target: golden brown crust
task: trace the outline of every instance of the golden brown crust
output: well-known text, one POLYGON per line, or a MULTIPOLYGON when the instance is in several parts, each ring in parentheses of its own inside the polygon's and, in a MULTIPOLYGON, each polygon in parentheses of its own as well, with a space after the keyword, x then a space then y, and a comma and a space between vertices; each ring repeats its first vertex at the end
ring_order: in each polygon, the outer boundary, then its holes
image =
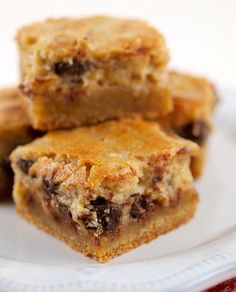
POLYGON ((23 50, 27 50, 28 47, 35 46, 43 50, 44 57, 56 60, 72 56, 78 49, 84 53, 91 54, 100 58, 129 57, 135 55, 146 54, 153 50, 157 50, 157 58, 156 62, 160 65, 166 63, 168 59, 168 55, 165 49, 163 36, 145 22, 138 20, 121 19, 103 16, 96 16, 94 17, 79 19, 50 19, 44 22, 32 24, 21 29, 18 33, 17 39, 23 50))
MULTIPOLYGON (((113 241, 106 237, 100 241, 100 245, 96 245, 96 241, 89 242, 85 235, 85 242, 80 238, 78 239, 71 229, 61 225, 61 224, 46 217, 44 211, 40 210, 40 205, 35 209, 26 205, 22 208, 17 209, 18 213, 27 220, 49 234, 52 235, 68 244, 71 248, 81 252, 85 255, 93 258, 100 262, 106 262, 114 257, 129 251, 144 243, 147 243, 154 239, 160 235, 168 232, 189 221, 193 216, 195 212, 198 199, 197 194, 193 191, 187 191, 181 196, 179 204, 175 207, 158 210, 146 221, 139 221, 121 230, 113 241)), ((79 238, 82 235, 78 235, 79 238)))
POLYGON ((71 130, 51 132, 27 145, 22 147, 18 147, 11 155, 11 160, 16 164, 18 159, 34 161, 43 156, 64 160, 72 159, 77 160, 80 166, 89 165, 90 169, 89 184, 98 184, 106 178, 110 177, 112 173, 116 174, 121 173, 122 169, 126 171, 122 174, 122 178, 128 177, 133 174, 130 170, 131 164, 135 165, 140 161, 149 161, 154 157, 162 159, 165 154, 169 161, 180 151, 184 149, 185 155, 194 156, 198 154, 198 148, 196 144, 183 139, 170 137, 160 130, 159 126, 154 122, 149 122, 137 119, 127 119, 118 121, 110 121, 96 126, 79 128, 71 130))
MULTIPOLYGON (((109 153, 113 151, 116 153, 123 151, 128 155, 132 153, 133 156, 143 156, 143 157, 165 152, 166 153, 174 154, 184 147, 186 148, 186 153, 192 155, 196 155, 198 151, 197 145, 191 142, 180 138, 168 136, 160 128, 155 122, 146 121, 139 119, 125 119, 117 121, 108 121, 95 126, 50 132, 43 137, 36 140, 32 143, 23 147, 19 147, 12 156, 16 156, 18 153, 23 155, 28 152, 29 155, 36 156, 46 155, 50 157, 57 155, 66 157, 77 158, 85 161, 90 159, 97 163, 107 165, 110 159, 109 153)), ((125 156, 121 157, 120 161, 124 161, 125 156)), ((115 158, 119 160, 119 155, 115 158)))

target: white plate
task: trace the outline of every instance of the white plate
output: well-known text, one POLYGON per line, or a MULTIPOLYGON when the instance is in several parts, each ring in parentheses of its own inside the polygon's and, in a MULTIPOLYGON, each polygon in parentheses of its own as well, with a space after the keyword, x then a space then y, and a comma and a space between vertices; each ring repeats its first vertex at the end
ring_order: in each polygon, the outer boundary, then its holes
POLYGON ((62 243, 38 230, 17 216, 12 205, 1 205, 0 213, 0 291, 83 291, 190 291, 198 291, 236 274, 236 136, 236 93, 228 91, 222 91, 223 98, 217 114, 217 130, 212 137, 209 148, 209 155, 204 177, 197 184, 201 200, 196 216, 190 223, 176 230, 111 261, 107 264, 99 264, 71 250, 62 243))

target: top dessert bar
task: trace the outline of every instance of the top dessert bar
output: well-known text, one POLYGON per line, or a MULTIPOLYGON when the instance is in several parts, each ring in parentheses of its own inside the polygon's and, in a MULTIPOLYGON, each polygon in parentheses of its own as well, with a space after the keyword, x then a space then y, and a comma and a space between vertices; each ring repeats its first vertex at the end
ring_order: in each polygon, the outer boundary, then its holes
POLYGON ((101 16, 81 19, 51 19, 41 23, 36 23, 21 29, 18 33, 17 39, 20 51, 21 77, 22 81, 20 87, 22 91, 28 98, 29 110, 33 125, 36 129, 53 129, 92 124, 109 119, 131 116, 141 116, 147 118, 155 118, 170 111, 172 107, 171 99, 168 88, 166 66, 168 62, 168 54, 163 37, 160 33, 143 21, 113 18, 101 16))
POLYGON ((8 197, 11 191, 12 185, 12 174, 8 160, 8 156, 10 153, 16 146, 24 144, 32 140, 34 136, 34 132, 31 128, 29 120, 26 113, 24 102, 21 95, 19 90, 15 88, 9 88, 0 90, 0 199, 8 197))
POLYGON ((190 158, 198 153, 198 146, 192 142, 178 137, 174 138, 167 135, 161 131, 157 123, 133 119, 129 120, 123 119, 119 121, 110 121, 91 127, 82 127, 70 130, 58 131, 51 132, 27 145, 18 147, 11 155, 12 164, 15 174, 14 198, 16 203, 18 212, 36 225, 66 242, 74 248, 101 261, 105 261, 154 238, 158 235, 177 227, 192 217, 196 206, 197 196, 193 186, 193 181, 189 166, 190 158))

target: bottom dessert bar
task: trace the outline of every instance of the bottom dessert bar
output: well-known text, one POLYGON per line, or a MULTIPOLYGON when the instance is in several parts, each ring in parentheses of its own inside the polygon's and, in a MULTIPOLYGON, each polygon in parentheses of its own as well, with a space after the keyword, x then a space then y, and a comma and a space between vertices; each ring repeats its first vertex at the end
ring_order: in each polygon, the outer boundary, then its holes
POLYGON ((17 146, 30 142, 35 136, 36 132, 32 130, 26 112, 24 105, 24 102, 20 93, 17 88, 9 88, 0 90, 0 200, 5 199, 10 197, 12 192, 12 188, 13 174, 8 160, 8 156, 13 149, 17 146))
POLYGON ((174 108, 173 112, 166 116, 159 119, 159 122, 165 129, 173 131, 182 137, 196 142, 200 147, 200 151, 198 156, 193 158, 191 164, 191 169, 194 177, 199 177, 202 173, 203 169, 208 138, 212 130, 213 118, 213 112, 218 99, 213 85, 207 79, 173 71, 169 73, 169 83, 174 103, 174 108))
POLYGON ((158 236, 171 230, 186 222, 193 216, 198 199, 197 194, 193 186, 193 180, 190 168, 191 157, 197 155, 198 147, 195 143, 177 137, 173 138, 161 131, 157 123, 138 120, 121 120, 108 122, 95 126, 62 131, 51 132, 27 145, 18 147, 11 155, 12 166, 15 172, 14 197, 18 213, 37 226, 65 242, 73 248, 102 262, 106 261, 158 236))

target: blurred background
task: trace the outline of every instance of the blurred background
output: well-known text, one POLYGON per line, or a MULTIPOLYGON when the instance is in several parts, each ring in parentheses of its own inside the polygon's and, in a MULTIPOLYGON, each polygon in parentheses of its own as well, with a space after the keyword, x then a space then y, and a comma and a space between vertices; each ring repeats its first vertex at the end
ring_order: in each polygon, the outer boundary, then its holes
POLYGON ((60 17, 64 16, 79 17, 86 15, 99 14, 109 14, 126 17, 137 17, 145 19, 158 28, 165 36, 170 51, 171 59, 171 67, 195 73, 206 75, 222 86, 232 89, 236 87, 236 0, 116 0, 42 0, 38 1, 28 0, 1 0, 0 5, 0 86, 14 84, 18 82, 18 70, 17 65, 18 61, 16 44, 14 39, 17 29, 25 24, 51 17, 60 17))

